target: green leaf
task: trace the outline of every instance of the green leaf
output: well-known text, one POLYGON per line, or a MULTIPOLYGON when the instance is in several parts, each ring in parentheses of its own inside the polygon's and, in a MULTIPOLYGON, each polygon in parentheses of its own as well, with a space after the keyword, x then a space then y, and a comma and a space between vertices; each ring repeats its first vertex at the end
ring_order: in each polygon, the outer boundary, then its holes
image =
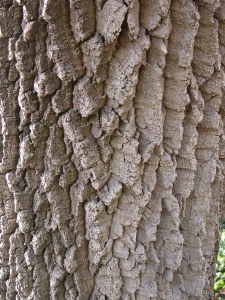
POLYGON ((219 291, 225 286, 223 285, 225 285, 223 280, 221 279, 215 283, 214 286, 214 290, 219 291))

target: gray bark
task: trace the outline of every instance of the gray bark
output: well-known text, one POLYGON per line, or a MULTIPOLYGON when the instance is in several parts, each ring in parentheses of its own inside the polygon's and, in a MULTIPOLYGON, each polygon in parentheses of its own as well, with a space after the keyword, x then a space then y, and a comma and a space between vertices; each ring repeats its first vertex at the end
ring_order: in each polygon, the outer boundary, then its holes
POLYGON ((0 299, 5 300, 122 299, 204 300, 213 298, 214 263, 218 245, 219 222, 223 211, 223 192, 225 149, 224 123, 225 111, 224 83, 225 49, 225 0, 219 0, 0 0, 0 111, 1 115, 0 214, 0 299))

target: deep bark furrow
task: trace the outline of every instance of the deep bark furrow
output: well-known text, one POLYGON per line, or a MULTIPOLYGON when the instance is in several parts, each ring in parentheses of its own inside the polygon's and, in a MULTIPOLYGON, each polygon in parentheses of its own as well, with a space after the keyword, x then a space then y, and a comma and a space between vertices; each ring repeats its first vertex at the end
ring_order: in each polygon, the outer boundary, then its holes
POLYGON ((218 226, 224 206, 223 191, 225 154, 224 147, 224 57, 225 41, 223 36, 225 20, 225 1, 157 0, 62 0, 2 0, 0 4, 0 110, 1 117, 0 140, 0 300, 99 299, 205 300, 214 298, 212 290, 215 258, 218 245, 218 226))

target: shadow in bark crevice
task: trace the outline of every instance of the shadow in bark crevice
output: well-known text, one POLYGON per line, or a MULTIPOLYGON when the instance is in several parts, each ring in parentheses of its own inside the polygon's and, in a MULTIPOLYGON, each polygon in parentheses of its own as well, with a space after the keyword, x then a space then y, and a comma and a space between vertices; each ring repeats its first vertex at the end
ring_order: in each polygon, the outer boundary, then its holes
POLYGON ((2 161, 3 155, 3 141, 2 126, 2 118, 0 113, 0 163, 2 161))

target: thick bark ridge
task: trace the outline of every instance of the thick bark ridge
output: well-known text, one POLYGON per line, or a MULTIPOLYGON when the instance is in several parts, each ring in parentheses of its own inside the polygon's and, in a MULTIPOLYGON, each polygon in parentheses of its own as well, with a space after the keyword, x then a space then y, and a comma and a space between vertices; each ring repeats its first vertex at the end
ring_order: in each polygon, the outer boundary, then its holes
POLYGON ((213 299, 213 285, 215 256, 217 251, 219 223, 223 209, 223 192, 225 153, 224 119, 225 115, 224 73, 225 61, 225 0, 0 0, 0 112, 1 116, 0 149, 0 300, 7 300, 83 300, 87 299, 158 300, 202 300, 213 299))

